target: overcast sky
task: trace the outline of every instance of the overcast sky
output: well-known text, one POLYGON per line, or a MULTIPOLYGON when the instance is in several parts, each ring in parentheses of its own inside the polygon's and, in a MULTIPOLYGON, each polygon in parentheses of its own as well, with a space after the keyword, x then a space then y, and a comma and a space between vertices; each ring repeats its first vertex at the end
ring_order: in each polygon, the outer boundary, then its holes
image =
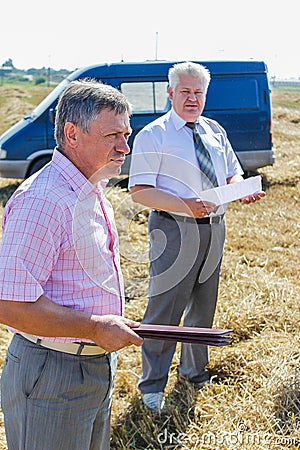
POLYGON ((64 68, 70 70, 95 63, 124 61, 142 61, 148 59, 180 60, 247 59, 251 58, 266 61, 270 76, 285 77, 300 77, 299 26, 298 0, 288 0, 277 2, 266 0, 205 0, 174 1, 168 0, 96 0, 66 2, 62 0, 53 0, 46 2, 42 0, 5 1, 1 8, 0 43, 0 65, 11 57, 15 67, 22 69, 46 67, 57 69, 64 68))

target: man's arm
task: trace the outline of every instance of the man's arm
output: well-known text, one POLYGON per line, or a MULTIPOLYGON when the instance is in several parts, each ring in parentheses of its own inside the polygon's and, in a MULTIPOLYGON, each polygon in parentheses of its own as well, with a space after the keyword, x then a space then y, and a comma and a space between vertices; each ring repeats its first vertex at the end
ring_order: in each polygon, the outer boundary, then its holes
POLYGON ((208 202, 204 202, 197 198, 183 198, 164 191, 149 185, 136 185, 130 188, 130 192, 132 196, 133 201, 157 210, 169 211, 180 214, 184 213, 196 218, 200 218, 205 216, 212 212, 215 208, 215 204, 208 202))
POLYGON ((117 315, 103 315, 105 316, 94 315, 64 307, 56 304, 44 296, 40 296, 36 302, 23 302, 0 300, 0 322, 21 331, 39 336, 54 337, 71 337, 91 340, 101 347, 110 352, 115 351, 132 344, 140 346, 144 341, 130 328, 139 325, 138 323, 117 315))

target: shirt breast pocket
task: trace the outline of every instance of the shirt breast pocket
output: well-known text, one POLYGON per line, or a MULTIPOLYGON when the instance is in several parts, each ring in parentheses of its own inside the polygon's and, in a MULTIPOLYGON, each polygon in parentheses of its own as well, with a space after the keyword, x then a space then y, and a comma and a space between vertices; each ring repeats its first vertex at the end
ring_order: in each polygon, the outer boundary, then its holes
POLYGON ((208 147, 210 148, 214 148, 215 150, 216 151, 225 152, 225 144, 223 136, 221 133, 214 133, 216 134, 209 135, 205 135, 201 136, 204 144, 208 147))

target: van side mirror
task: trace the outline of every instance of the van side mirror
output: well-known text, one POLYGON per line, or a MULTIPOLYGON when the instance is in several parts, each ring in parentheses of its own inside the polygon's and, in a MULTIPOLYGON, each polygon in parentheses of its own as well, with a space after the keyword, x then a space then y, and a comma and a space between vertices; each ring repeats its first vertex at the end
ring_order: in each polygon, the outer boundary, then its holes
POLYGON ((53 126, 55 122, 55 113, 56 113, 54 108, 51 108, 49 111, 49 116, 50 122, 53 126))

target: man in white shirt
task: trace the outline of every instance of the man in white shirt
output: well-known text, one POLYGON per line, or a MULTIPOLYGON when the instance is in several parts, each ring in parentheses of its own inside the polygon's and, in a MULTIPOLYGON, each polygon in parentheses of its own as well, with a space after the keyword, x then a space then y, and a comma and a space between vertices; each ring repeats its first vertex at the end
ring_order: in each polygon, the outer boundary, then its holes
MULTIPOLYGON (((188 62, 174 65, 169 71, 169 97, 172 103, 172 110, 146 126, 135 138, 132 154, 129 185, 133 200, 153 209, 149 218, 150 252, 150 270, 149 301, 142 323, 179 325, 183 316, 183 326, 212 327, 217 300, 219 278, 225 235, 224 217, 226 205, 217 208, 215 204, 199 200, 200 193, 207 188, 241 181, 243 172, 224 129, 214 120, 201 116, 210 79, 210 72, 200 64, 188 62), (196 155, 200 152, 200 159, 205 154, 204 168, 196 155)), ((161 412, 164 405, 163 393, 167 382, 169 369, 176 346, 175 342, 145 339, 142 349, 143 372, 139 384, 145 406, 155 412, 161 412)), ((183 343, 177 376, 200 387, 210 381, 210 375, 206 367, 209 361, 208 347, 183 343)), ((261 192, 243 199, 244 204, 259 200, 265 193, 261 192)))

